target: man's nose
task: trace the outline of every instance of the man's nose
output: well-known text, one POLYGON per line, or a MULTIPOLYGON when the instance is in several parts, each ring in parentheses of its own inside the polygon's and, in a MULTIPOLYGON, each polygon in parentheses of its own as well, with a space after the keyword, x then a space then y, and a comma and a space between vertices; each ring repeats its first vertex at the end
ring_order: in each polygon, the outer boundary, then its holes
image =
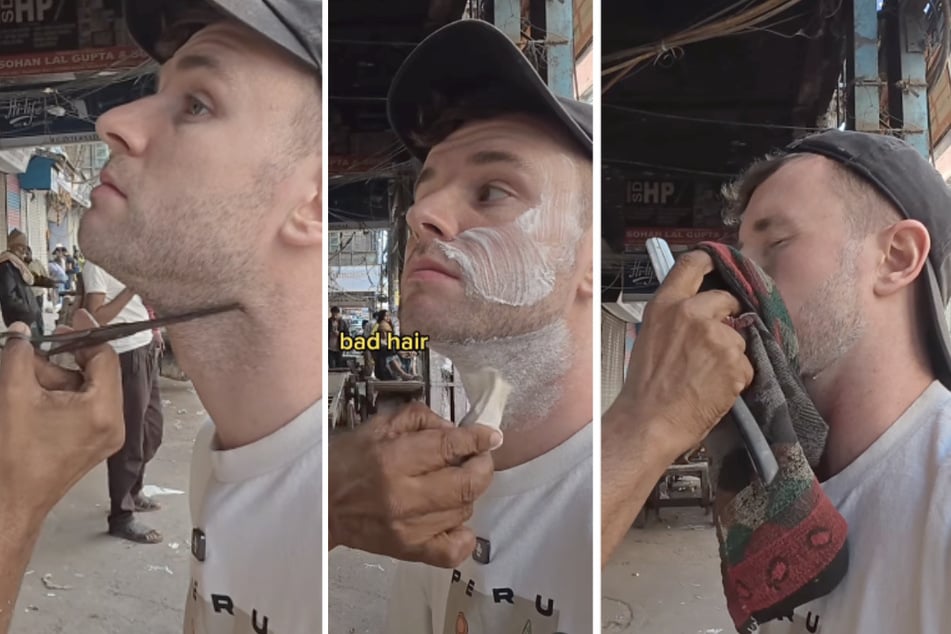
POLYGON ((150 137, 148 129, 148 122, 157 120, 154 114, 148 113, 151 98, 147 97, 114 108, 101 115, 97 121, 96 126, 97 133, 113 154, 126 154, 137 156, 145 152, 150 137))
POLYGON ((462 201, 458 200, 458 196, 450 189, 446 189, 431 193, 414 204, 407 214, 407 222, 417 240, 424 241, 435 239, 446 241, 454 239, 462 229, 458 211, 463 207, 462 201))

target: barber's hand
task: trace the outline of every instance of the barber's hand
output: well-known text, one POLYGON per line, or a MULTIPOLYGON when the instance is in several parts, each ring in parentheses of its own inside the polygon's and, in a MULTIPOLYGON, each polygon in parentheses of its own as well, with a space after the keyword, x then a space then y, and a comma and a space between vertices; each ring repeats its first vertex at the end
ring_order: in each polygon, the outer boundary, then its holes
MULTIPOLYGON (((37 528, 49 511, 82 476, 121 447, 124 437, 120 368, 117 356, 107 344, 76 352, 75 357, 82 372, 71 372, 53 365, 36 355, 29 340, 30 330, 22 324, 14 324, 10 330, 22 333, 24 338, 11 337, 6 340, 0 361, 0 507, 6 515, 19 518, 26 530, 37 528)), ((74 322, 77 328, 95 327, 95 323, 85 311, 79 311, 74 322)))
POLYGON ((456 566, 470 555, 475 545, 475 535, 462 524, 471 517, 474 502, 490 485, 494 467, 490 451, 501 443, 501 434, 490 428, 479 425, 457 429, 420 403, 412 404, 389 415, 380 415, 364 426, 335 438, 329 448, 329 517, 331 548, 343 545, 408 561, 419 561, 442 567, 456 566))
POLYGON ((656 437, 663 438, 672 455, 678 455, 696 446, 729 410, 738 396, 752 381, 753 369, 745 353, 745 340, 724 321, 742 309, 737 299, 723 291, 698 292, 705 275, 714 269, 712 260, 706 252, 694 251, 682 255, 645 311, 644 323, 633 349, 627 379, 613 408, 625 408, 631 421, 647 421, 659 427, 656 437))

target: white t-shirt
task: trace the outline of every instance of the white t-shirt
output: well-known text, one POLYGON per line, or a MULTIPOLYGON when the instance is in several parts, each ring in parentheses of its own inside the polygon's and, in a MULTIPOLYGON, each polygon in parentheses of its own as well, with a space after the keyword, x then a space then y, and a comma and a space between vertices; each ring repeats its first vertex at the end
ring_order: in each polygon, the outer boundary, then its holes
MULTIPOLYGON (((87 260, 83 270, 84 293, 105 293, 105 303, 110 302, 121 293, 125 286, 100 267, 87 260)), ((149 320, 149 314, 139 295, 135 295, 109 324, 126 323, 149 320)), ((131 336, 110 342, 117 354, 121 354, 150 344, 154 336, 150 329, 131 336)))
POLYGON ((877 441, 844 470, 823 484, 823 489, 849 524, 850 570, 831 594, 797 608, 793 617, 761 624, 763 634, 946 634, 951 631, 951 392, 935 381, 877 441))
POLYGON ((593 532, 592 524, 593 432, 590 424, 555 449, 527 463, 496 473, 488 491, 476 502, 473 516, 468 525, 478 537, 488 541, 489 563, 479 563, 470 557, 459 568, 449 570, 413 563, 400 563, 390 598, 386 631, 390 634, 589 634, 592 630, 593 615, 592 600, 593 532))
POLYGON ((272 434, 249 445, 228 451, 214 450, 214 427, 210 420, 200 430, 194 447, 190 485, 190 501, 193 526, 204 535, 204 562, 196 559, 196 534, 192 534, 191 580, 187 597, 184 626, 184 634, 317 634, 321 633, 322 519, 321 401, 317 402, 288 424, 272 434))

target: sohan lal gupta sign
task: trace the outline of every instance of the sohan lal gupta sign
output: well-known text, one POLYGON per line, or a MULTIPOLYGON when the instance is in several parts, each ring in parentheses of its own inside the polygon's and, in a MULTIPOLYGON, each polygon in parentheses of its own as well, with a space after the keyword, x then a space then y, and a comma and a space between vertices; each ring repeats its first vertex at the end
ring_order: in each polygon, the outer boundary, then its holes
POLYGON ((146 56, 131 41, 125 29, 120 0, 0 0, 0 77, 16 77, 133 67, 147 60, 146 56))

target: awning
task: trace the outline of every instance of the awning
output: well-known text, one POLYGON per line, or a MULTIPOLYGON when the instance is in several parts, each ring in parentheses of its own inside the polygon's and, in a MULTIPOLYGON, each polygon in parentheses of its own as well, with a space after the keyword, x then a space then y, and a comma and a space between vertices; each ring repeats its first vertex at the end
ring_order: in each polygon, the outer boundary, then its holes
POLYGON ((0 150, 0 172, 11 174, 18 174, 26 172, 31 157, 33 153, 33 148, 17 148, 19 149, 0 150))

